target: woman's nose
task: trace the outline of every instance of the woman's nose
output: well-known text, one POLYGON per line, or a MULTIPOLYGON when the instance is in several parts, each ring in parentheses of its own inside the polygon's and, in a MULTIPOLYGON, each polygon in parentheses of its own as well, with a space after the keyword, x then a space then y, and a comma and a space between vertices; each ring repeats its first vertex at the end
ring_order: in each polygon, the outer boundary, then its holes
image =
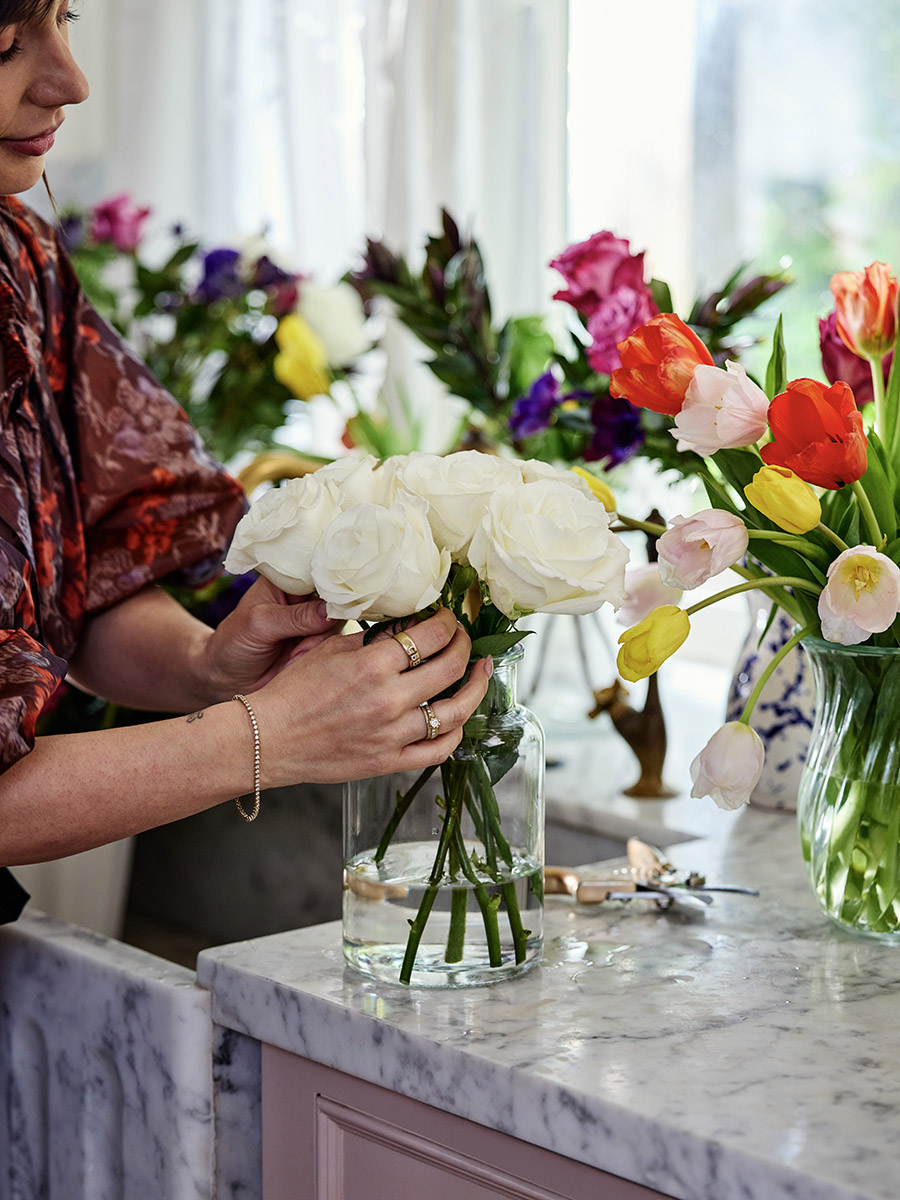
POLYGON ((51 53, 41 56, 41 64, 29 89, 29 98, 37 105, 48 108, 80 103, 87 99, 90 91, 88 81, 76 62, 68 43, 59 38, 51 53))

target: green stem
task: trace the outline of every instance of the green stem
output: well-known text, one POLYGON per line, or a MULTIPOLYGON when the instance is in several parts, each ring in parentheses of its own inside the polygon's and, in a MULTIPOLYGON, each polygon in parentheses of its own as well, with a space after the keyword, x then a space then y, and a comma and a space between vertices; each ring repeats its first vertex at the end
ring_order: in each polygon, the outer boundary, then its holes
POLYGON ((808 624, 796 633, 777 651, 761 674, 749 697, 739 718, 739 722, 749 725, 750 717, 767 682, 777 668, 790 651, 806 636, 815 632, 817 627, 812 624, 808 624))
POLYGON ((824 535, 842 552, 849 548, 848 544, 835 532, 821 522, 815 527, 824 535))
POLYGON ((493 900, 488 895, 485 887, 472 866, 465 847, 461 829, 457 823, 453 834, 463 873, 473 885, 473 891, 482 913, 490 965, 494 967, 502 965, 502 957, 497 912, 499 897, 493 900))
POLYGON ((461 961, 463 956, 468 902, 468 890, 462 887, 453 889, 451 895, 450 924, 444 960, 448 963, 457 963, 461 961))
POLYGON ((880 529, 872 506, 859 480, 856 480, 851 486, 859 504, 875 548, 879 549, 883 544, 885 539, 880 529))
POLYGON ((491 835, 508 867, 512 870, 513 862, 512 852, 507 840, 501 830, 501 819, 495 793, 484 763, 480 755, 476 755, 473 762, 477 785, 481 798, 485 826, 490 825, 491 835))
POLYGON ((375 853, 375 864, 381 864, 388 847, 402 819, 418 792, 424 784, 436 770, 437 764, 433 764, 423 771, 406 793, 398 793, 394 809, 390 819, 383 833, 375 853))
POLYGON ((525 929, 522 923, 514 882, 510 881, 502 885, 502 894, 505 902, 514 946, 516 964, 524 962, 527 952, 527 940, 530 930, 525 929))
POLYGON ((818 546, 804 538, 786 533, 780 530, 747 529, 750 540, 767 540, 802 553, 807 557, 826 562, 830 561, 827 553, 822 547, 818 546))
POLYGON ((764 590, 775 587, 790 587, 797 588, 819 595, 822 589, 809 581, 801 578, 786 576, 763 577, 753 579, 724 590, 689 607, 685 611, 689 617, 720 600, 757 588, 763 583, 764 590))
POLYGON ((410 932, 399 978, 400 983, 409 983, 417 952, 426 923, 438 891, 440 881, 451 842, 458 827, 459 816, 458 805, 453 802, 451 796, 445 796, 444 819, 433 866, 416 916, 410 923, 410 932))
POLYGON ((884 445, 888 445, 888 435, 885 402, 885 394, 882 359, 869 359, 873 383, 873 391, 875 407, 875 427, 879 437, 884 445))
POLYGON ((641 531, 655 535, 660 536, 666 532, 666 526, 656 523, 638 520, 617 512, 617 522, 610 527, 613 532, 634 531, 641 531))

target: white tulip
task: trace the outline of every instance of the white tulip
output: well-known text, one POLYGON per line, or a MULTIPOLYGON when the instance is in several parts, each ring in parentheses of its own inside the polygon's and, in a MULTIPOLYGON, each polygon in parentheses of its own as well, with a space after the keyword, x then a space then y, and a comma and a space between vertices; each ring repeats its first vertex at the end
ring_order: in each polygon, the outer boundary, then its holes
POLYGON ((489 588, 493 604, 511 619, 537 611, 578 615, 594 611, 607 601, 617 608, 625 600, 624 571, 630 553, 620 538, 609 530, 609 516, 584 484, 586 494, 562 481, 547 479, 517 486, 502 484, 491 496, 483 519, 473 536, 469 550, 469 562, 489 588))
POLYGON ((250 508, 237 526, 225 562, 225 568, 236 575, 255 570, 288 593, 305 596, 314 590, 311 571, 312 555, 325 529, 341 509, 334 494, 318 477, 318 473, 294 479, 264 493, 250 508))
POLYGON ((749 540, 747 528, 739 517, 719 509, 709 509, 690 517, 676 516, 670 521, 668 530, 657 540, 660 576, 667 586, 693 589, 738 562, 747 551, 749 540))
POLYGON ((761 775, 765 754, 762 739, 749 725, 739 721, 731 721, 719 728, 691 764, 690 771, 693 784, 691 796, 695 798, 710 796, 721 809, 734 810, 747 803, 761 775))
POLYGON ((843 645, 854 645, 866 641, 872 633, 886 631, 900 611, 900 569, 885 555, 877 551, 874 546, 860 545, 843 551, 828 567, 826 584, 819 597, 818 610, 824 638, 843 645))
POLYGON ((656 608, 665 605, 678 605, 683 595, 682 588, 668 586, 662 579, 659 564, 651 563, 628 568, 625 573, 626 601, 618 611, 616 619, 619 624, 628 627, 638 624, 656 608))
POLYGON ((676 416, 672 435, 678 438, 677 450, 693 450, 705 458, 720 449, 743 447, 755 443, 766 432, 769 401, 764 392, 748 377, 744 368, 738 363, 728 361, 725 370, 704 363, 696 367, 681 410, 676 416))
POLYGON ((436 546, 427 518, 425 500, 399 491, 390 508, 370 503, 358 504, 339 514, 331 523, 313 554, 311 570, 316 592, 326 602, 328 616, 339 619, 379 620, 410 615, 437 600, 450 568, 450 554, 436 546))

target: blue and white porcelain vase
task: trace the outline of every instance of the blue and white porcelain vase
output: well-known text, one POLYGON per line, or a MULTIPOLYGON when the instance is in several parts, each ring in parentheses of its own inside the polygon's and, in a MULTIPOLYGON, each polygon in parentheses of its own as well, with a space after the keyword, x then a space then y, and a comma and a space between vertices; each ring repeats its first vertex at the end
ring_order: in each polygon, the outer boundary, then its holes
MULTIPOLYGON (((813 676, 806 652, 801 644, 792 650, 778 666, 764 688, 751 718, 751 725, 762 738, 765 749, 765 761, 762 774, 750 801, 757 806, 796 812, 800 780, 807 754, 815 713, 815 693, 813 676)), ((726 720, 736 720, 758 679, 775 654, 791 636, 796 624, 780 609, 760 643, 768 621, 772 601, 761 592, 747 592, 751 624, 739 656, 727 699, 726 720)))

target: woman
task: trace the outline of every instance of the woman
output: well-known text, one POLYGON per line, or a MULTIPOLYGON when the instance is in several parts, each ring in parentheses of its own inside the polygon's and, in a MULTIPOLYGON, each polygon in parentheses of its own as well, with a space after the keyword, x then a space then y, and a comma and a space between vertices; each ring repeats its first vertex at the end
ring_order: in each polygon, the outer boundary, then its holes
MULTIPOLYGON (((319 601, 286 596, 265 580, 257 581, 231 615, 213 632, 155 586, 165 576, 199 584, 218 569, 243 504, 238 486, 207 456, 182 412, 85 301, 53 231, 13 197, 38 183, 65 105, 86 100, 88 87, 68 48, 69 0, 0 0, 0 509, 0 864, 13 865, 68 855, 185 816, 254 790, 254 750, 260 749, 258 781, 264 787, 300 782, 333 782, 441 762, 459 743, 462 724, 485 694, 490 663, 479 664, 452 699, 436 701, 437 736, 419 706, 462 678, 469 658, 469 640, 446 609, 419 624, 414 631, 420 666, 409 648, 391 637, 363 647, 360 634, 338 638, 319 601), (187 716, 101 732, 35 738, 35 720, 65 676, 115 703, 187 716)), ((12 882, 7 872, 7 920, 16 916, 12 882)))

